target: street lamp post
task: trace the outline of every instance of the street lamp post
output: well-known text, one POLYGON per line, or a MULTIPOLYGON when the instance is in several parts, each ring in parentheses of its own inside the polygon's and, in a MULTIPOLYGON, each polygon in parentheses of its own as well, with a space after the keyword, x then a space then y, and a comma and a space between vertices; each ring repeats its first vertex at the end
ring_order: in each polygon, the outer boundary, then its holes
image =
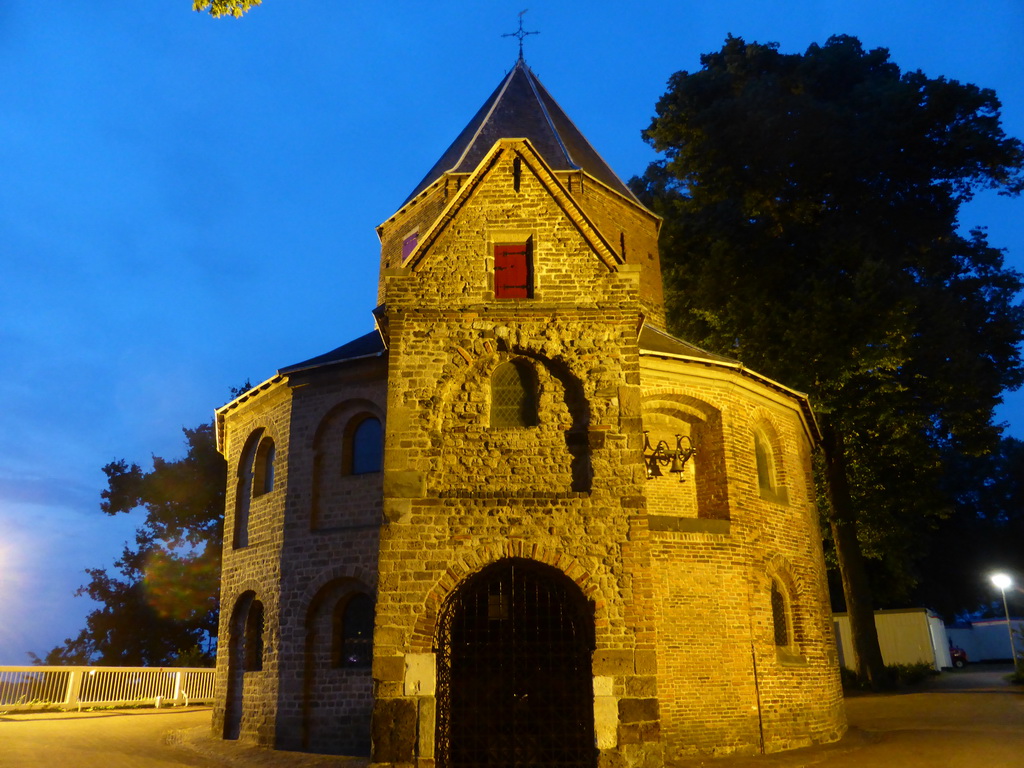
POLYGON ((996 573, 991 576, 991 581, 996 587, 1000 589, 1004 606, 1004 610, 1010 647, 1010 654, 1011 662, 1016 663, 1016 657, 1012 630, 1005 592, 1013 583, 1011 578, 1007 575, 1003 573, 996 573))

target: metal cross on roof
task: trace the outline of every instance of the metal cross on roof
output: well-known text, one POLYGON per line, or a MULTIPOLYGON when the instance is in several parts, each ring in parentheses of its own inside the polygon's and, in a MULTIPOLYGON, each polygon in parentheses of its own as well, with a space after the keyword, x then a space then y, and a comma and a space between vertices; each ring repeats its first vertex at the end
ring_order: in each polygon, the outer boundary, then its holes
POLYGON ((519 60, 523 61, 523 39, 527 36, 533 34, 539 34, 539 31, 524 31, 523 26, 523 16, 527 11, 529 9, 525 9, 518 14, 519 18, 519 27, 516 32, 503 34, 502 37, 516 37, 519 41, 519 60))

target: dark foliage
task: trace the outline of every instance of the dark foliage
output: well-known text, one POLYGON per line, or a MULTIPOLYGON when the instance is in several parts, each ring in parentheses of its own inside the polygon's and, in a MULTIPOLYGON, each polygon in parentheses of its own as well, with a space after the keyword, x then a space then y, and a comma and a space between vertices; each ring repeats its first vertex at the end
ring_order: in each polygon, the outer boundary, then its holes
POLYGON ((795 56, 730 36, 720 51, 703 56, 700 72, 674 74, 645 138, 664 155, 632 187, 665 221, 661 239, 671 330, 697 344, 741 359, 747 365, 812 396, 824 435, 822 507, 839 564, 848 610, 871 622, 871 581, 883 603, 907 599, 915 587, 924 540, 957 507, 943 487, 948 456, 983 456, 997 449, 1000 434, 991 417, 1002 391, 1024 382, 1020 345, 1024 332, 1024 313, 1018 301, 1023 276, 1004 267, 1002 256, 979 229, 964 234, 957 224, 961 205, 982 188, 1016 196, 1024 187, 1024 146, 1001 131, 998 99, 991 90, 899 69, 884 49, 865 51, 857 39, 840 35, 795 56), (863 558, 872 562, 870 580, 863 558))
POLYGON ((101 511, 113 515, 145 507, 146 521, 136 532, 134 548, 126 546, 116 564, 117 574, 112 576, 104 569, 88 569, 89 583, 78 590, 102 605, 90 613, 78 636, 51 650, 41 661, 48 664, 90 664, 137 666, 203 665, 212 663, 217 629, 218 599, 226 478, 226 464, 216 449, 213 425, 184 430, 188 451, 182 459, 170 461, 154 456, 150 472, 120 459, 103 467, 109 486, 102 493, 101 511))

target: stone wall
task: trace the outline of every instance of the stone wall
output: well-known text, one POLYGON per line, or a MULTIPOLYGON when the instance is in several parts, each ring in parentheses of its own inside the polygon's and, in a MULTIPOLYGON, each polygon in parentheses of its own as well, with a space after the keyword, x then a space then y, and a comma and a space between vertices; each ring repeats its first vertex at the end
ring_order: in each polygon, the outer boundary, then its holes
POLYGON ((213 729, 216 734, 236 733, 240 739, 267 744, 274 743, 280 650, 280 607, 281 551, 288 480, 290 391, 282 381, 276 381, 240 400, 222 424, 221 440, 228 469, 220 602, 221 602, 216 701, 213 714, 213 729), (275 447, 273 490, 257 496, 245 492, 245 449, 259 432, 273 439, 275 447), (262 670, 243 671, 243 640, 232 628, 232 617, 244 623, 244 616, 238 617, 236 611, 244 608, 250 596, 263 606, 262 670), (233 535, 245 495, 249 495, 247 544, 239 547, 233 545, 233 535), (231 706, 241 696, 242 706, 231 706))
MULTIPOLYGON (((661 328, 665 327, 662 279, 658 246, 659 219, 634 201, 621 195, 582 171, 564 172, 548 173, 561 192, 577 206, 611 250, 625 263, 633 266, 640 271, 639 296, 641 310, 648 321, 661 328)), ((451 174, 444 176, 405 205, 377 229, 381 242, 381 275, 402 268, 402 243, 413 233, 423 238, 440 218, 443 211, 470 178, 470 174, 451 174)), ((385 304, 385 283, 382 279, 378 294, 378 304, 385 304)), ((520 220, 531 222, 529 210, 520 208, 520 220)), ((511 169, 506 163, 503 172, 511 174, 511 169)), ((528 227, 532 232, 533 222, 528 227)), ((487 245, 478 241, 478 246, 487 245)))
POLYGON ((433 743, 394 738, 394 729, 416 722, 416 732, 432 734, 435 706, 431 686, 409 686, 409 660, 433 652, 437 616, 445 600, 466 576, 505 557, 524 557, 552 565, 574 580, 594 605, 596 645, 593 658, 598 731, 604 763, 631 752, 630 764, 656 759, 659 744, 655 643, 647 535, 641 516, 643 474, 638 460, 641 443, 638 397, 639 269, 595 252, 595 243, 552 194, 542 169, 524 174, 518 191, 512 184, 513 148, 495 158, 483 177, 465 183, 472 194, 417 262, 402 273, 384 277, 391 364, 385 461, 384 512, 388 523, 382 531, 374 674, 377 686, 375 762, 431 761, 433 743), (539 423, 533 427, 494 429, 489 422, 490 376, 499 365, 513 358, 534 368, 538 385, 539 423), (493 298, 489 244, 526 236, 533 243, 535 298, 502 302, 493 298))
POLYGON ((658 243, 660 220, 649 211, 590 177, 584 171, 559 173, 559 177, 577 202, 627 264, 639 267, 641 271, 639 294, 641 309, 647 321, 660 328, 665 328, 663 286, 658 243))
POLYGON ((387 360, 384 356, 293 375, 288 381, 294 389, 291 421, 292 467, 282 555, 284 562, 281 584, 282 655, 277 747, 346 754, 368 754, 372 685, 369 667, 341 667, 332 656, 334 612, 357 592, 375 597, 377 586, 377 559, 381 518, 382 472, 352 475, 345 454, 352 433, 345 426, 367 415, 385 422, 387 360))
POLYGON ((345 471, 346 422, 369 414, 385 423, 386 356, 295 374, 242 398, 227 410, 223 423, 223 442, 229 465, 226 531, 234 530, 241 487, 236 478, 251 434, 272 435, 276 446, 274 491, 250 499, 248 544, 236 548, 226 536, 222 582, 221 644, 226 650, 239 643, 240 626, 232 626, 232 609, 242 595, 254 595, 264 607, 263 670, 240 673, 229 652, 218 655, 219 688, 214 715, 214 731, 220 735, 231 718, 229 686, 244 686, 238 738, 270 746, 349 754, 369 753, 369 718, 372 707, 372 680, 369 666, 339 666, 333 655, 336 606, 358 592, 375 598, 382 500, 382 472, 354 475, 345 471))

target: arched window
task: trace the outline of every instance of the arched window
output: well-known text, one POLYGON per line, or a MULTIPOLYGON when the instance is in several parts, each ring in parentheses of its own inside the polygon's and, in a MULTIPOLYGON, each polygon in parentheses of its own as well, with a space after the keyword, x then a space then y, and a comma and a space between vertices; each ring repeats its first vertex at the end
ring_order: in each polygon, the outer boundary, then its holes
POLYGON ((774 456, 770 442, 764 434, 759 430, 754 432, 754 444, 756 465, 759 489, 763 492, 774 493, 776 485, 774 467, 774 456))
POLYGON ((255 456, 253 468, 252 491, 252 496, 257 497, 273 490, 274 482, 274 474, 275 448, 274 441, 269 437, 264 437, 259 444, 255 456))
POLYGON ((374 607, 372 599, 366 593, 356 593, 337 602, 332 619, 332 661, 334 667, 369 667, 372 662, 372 642, 374 623, 374 607))
POLYGON ((271 464, 273 459, 273 442, 264 435, 264 431, 261 427, 250 434, 243 449, 239 461, 235 489, 234 522, 232 534, 232 546, 239 549, 249 544, 249 529, 251 500, 255 494, 256 466, 256 458, 262 445, 269 441, 271 448, 271 464))
POLYGON ((381 422, 373 416, 368 416, 359 421, 351 433, 350 440, 350 456, 351 460, 350 469, 350 474, 364 474, 378 472, 382 470, 383 446, 383 435, 381 422))
POLYGON ((262 603, 258 600, 253 600, 249 608, 246 618, 244 632, 243 667, 245 671, 261 671, 263 667, 263 643, 264 621, 264 609, 262 603))
POLYGON ((778 436, 773 426, 768 421, 764 421, 753 431, 755 460, 756 466, 758 487, 761 498, 775 503, 784 505, 788 504, 788 491, 785 485, 783 472, 782 468, 778 436))
POLYGON ((491 380, 491 396, 490 427, 497 428, 533 427, 538 425, 537 382, 533 367, 524 361, 518 360, 501 364, 494 370, 491 380))
POLYGON ((775 645, 780 648, 787 648, 791 645, 792 637, 786 596, 777 581, 773 579, 771 585, 771 604, 774 639, 775 645))

